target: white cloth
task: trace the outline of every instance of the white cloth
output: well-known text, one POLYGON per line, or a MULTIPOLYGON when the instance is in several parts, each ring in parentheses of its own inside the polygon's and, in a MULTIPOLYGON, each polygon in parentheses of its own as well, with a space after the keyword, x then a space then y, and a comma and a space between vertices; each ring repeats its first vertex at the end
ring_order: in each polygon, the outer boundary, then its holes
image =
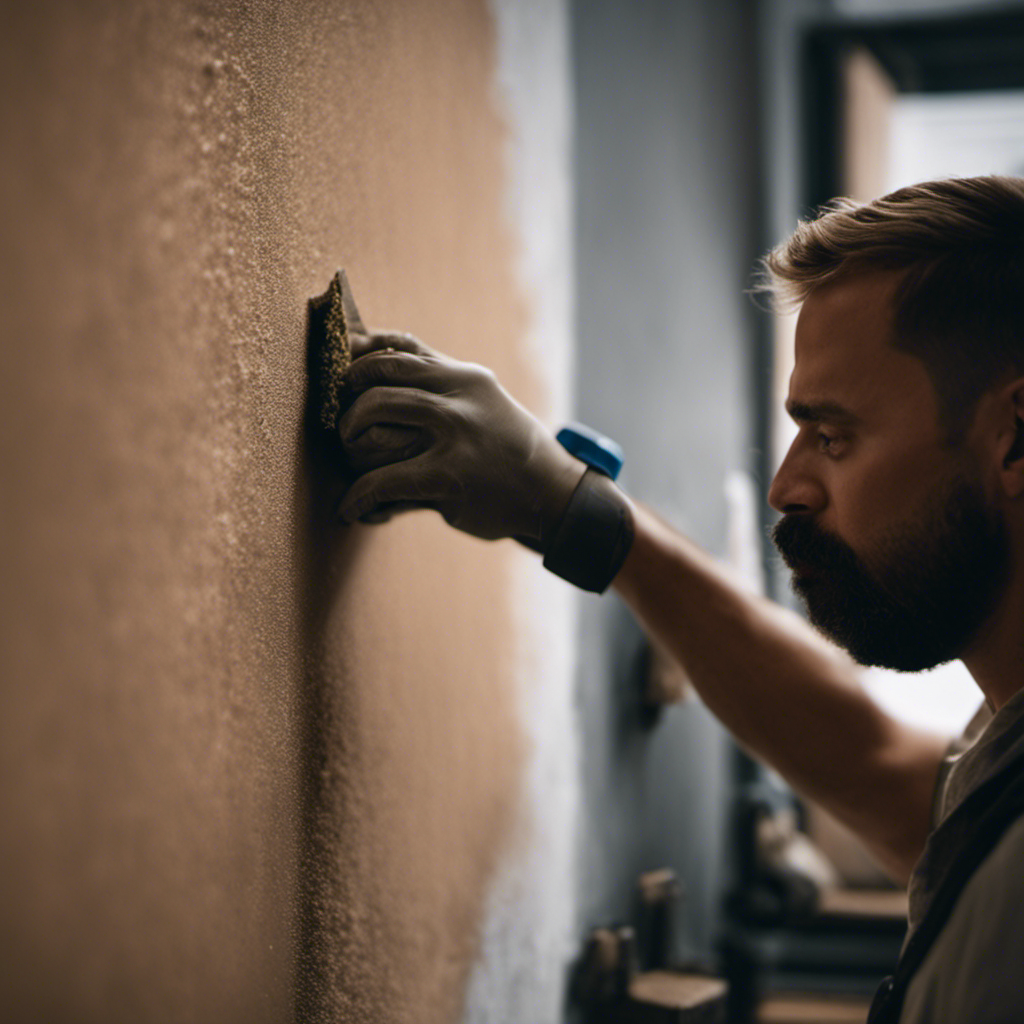
MULTIPOLYGON (((1024 818, 1014 823, 968 881, 947 922, 911 981, 903 1006, 899 1024, 1022 1024, 1024 1015, 1024 818)), ((930 896, 929 858, 933 866, 942 859, 942 825, 966 796, 1024 751, 1024 689, 993 715, 984 706, 967 729, 963 742, 955 743, 941 770, 934 805, 933 830, 928 849, 911 878, 911 931, 919 924, 930 896)))
POLYGON ((948 921, 910 983, 900 1019, 901 1024, 1019 1024, 1024 1021, 1024 825, 1023 819, 1017 821, 970 879, 948 921))

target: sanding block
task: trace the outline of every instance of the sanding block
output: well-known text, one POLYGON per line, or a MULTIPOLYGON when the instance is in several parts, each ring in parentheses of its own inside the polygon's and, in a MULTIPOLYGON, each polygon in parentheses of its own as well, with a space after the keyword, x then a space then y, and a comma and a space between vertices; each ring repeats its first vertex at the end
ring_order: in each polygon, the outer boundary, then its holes
POLYGON ((326 431, 336 431, 343 410, 340 395, 344 375, 352 361, 351 335, 367 333, 355 303, 345 271, 341 268, 335 272, 325 293, 309 301, 310 329, 309 366, 310 378, 310 406, 315 422, 326 431))

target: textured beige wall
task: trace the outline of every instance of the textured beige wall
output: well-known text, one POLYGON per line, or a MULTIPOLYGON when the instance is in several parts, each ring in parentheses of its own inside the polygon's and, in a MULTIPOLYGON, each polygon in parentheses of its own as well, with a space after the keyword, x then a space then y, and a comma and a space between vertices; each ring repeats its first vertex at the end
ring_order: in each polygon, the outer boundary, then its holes
POLYGON ((450 534, 433 514, 416 514, 378 531, 332 528, 302 450, 305 302, 344 264, 368 322, 411 330, 455 354, 489 363, 525 401, 540 398, 520 344, 526 316, 513 282, 514 253, 502 218, 502 126, 493 106, 494 34, 482 0, 412 0, 253 4, 109 0, 3 5, 0 72, 2 234, 0 408, 3 475, 0 512, 0 1000, 5 1021, 103 1021, 447 1021, 457 1016, 489 877, 514 832, 523 746, 512 686, 517 628, 507 584, 521 553, 450 534))

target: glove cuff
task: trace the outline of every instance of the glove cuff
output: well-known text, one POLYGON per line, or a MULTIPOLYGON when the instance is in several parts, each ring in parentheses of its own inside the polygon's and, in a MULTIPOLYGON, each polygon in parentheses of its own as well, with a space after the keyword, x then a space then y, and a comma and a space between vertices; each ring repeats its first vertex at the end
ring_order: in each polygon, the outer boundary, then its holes
POLYGON ((582 589, 602 594, 619 571, 631 547, 634 536, 634 524, 632 510, 625 496, 606 475, 589 467, 579 482, 547 547, 543 563, 545 568, 582 589))

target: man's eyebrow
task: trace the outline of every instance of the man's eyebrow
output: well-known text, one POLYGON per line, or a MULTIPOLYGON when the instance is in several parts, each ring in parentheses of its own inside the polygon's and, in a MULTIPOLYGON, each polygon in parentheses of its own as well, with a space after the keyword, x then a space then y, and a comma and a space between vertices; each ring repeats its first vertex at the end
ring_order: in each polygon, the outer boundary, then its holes
POLYGON ((858 422, 858 417, 848 409, 838 403, 827 401, 807 403, 794 401, 787 401, 786 410, 790 417, 797 423, 810 423, 827 422, 842 425, 852 425, 858 422))

